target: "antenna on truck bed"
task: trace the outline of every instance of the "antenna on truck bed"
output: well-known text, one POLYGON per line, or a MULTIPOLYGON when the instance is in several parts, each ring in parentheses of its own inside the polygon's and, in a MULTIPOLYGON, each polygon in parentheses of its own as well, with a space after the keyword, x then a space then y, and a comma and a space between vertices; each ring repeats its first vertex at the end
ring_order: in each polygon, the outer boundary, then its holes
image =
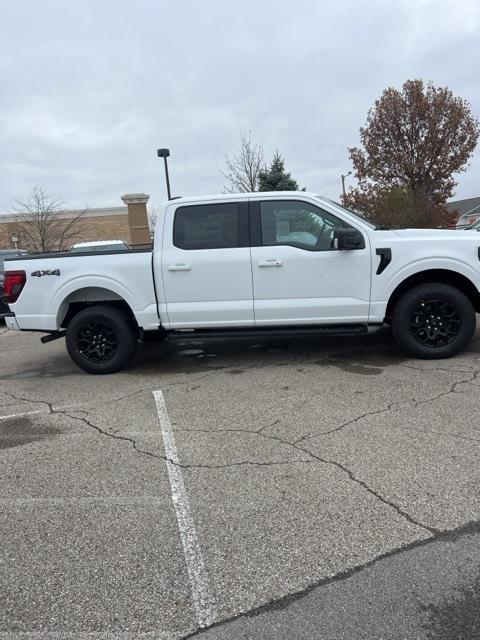
POLYGON ((170 156, 170 150, 167 148, 157 149, 157 157, 163 157, 164 161, 165 173, 167 190, 168 200, 172 200, 170 186, 167 158, 170 156))

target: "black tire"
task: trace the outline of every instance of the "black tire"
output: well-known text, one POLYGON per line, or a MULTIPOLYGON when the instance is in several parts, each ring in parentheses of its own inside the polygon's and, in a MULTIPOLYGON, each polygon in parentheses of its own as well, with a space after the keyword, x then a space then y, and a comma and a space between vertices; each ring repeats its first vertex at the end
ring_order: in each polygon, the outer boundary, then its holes
POLYGON ((415 287, 405 293, 399 300, 393 310, 391 326, 394 337, 400 346, 411 354, 418 358, 431 359, 447 358, 453 356, 463 350, 471 340, 475 331, 476 323, 475 311, 472 304, 465 294, 453 286, 440 283, 426 283, 415 287))
POLYGON ((74 363, 84 371, 94 374, 107 374, 116 372, 124 368, 134 355, 138 341, 138 333, 132 322, 125 312, 119 309, 105 305, 95 305, 79 312, 69 323, 66 334, 66 346, 69 354, 74 363))

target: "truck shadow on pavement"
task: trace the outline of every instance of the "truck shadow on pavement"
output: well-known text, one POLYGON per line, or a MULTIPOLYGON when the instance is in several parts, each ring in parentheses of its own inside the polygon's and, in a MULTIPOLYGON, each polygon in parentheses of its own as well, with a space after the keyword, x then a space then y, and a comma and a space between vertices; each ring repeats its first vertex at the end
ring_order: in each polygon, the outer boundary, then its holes
MULTIPOLYGON (((347 373, 369 376, 381 375, 386 367, 397 365, 410 358, 397 345, 387 327, 383 327, 369 334, 357 336, 323 335, 304 337, 227 338, 202 340, 196 339, 168 340, 158 343, 140 343, 136 355, 125 370, 116 375, 142 376, 146 375, 197 374, 201 371, 213 371, 228 370, 234 375, 247 370, 269 366, 283 366, 313 364, 323 367, 334 366, 347 373)), ((45 358, 40 367, 22 369, 1 374, 0 381, 57 378, 84 375, 70 360, 65 350, 56 350, 53 354, 51 346, 42 347, 45 358)), ((480 332, 477 333, 465 353, 480 353, 480 332)))
POLYGON ((380 375, 386 367, 402 362, 405 358, 394 341, 388 329, 382 329, 374 333, 362 336, 327 336, 284 338, 273 337, 263 338, 245 338, 198 340, 174 340, 158 344, 141 345, 134 359, 125 373, 131 375, 143 375, 147 373, 197 373, 201 370, 213 370, 230 369, 232 374, 239 373, 245 370, 265 366, 286 366, 306 363, 321 366, 335 366, 348 373, 367 375, 380 375))

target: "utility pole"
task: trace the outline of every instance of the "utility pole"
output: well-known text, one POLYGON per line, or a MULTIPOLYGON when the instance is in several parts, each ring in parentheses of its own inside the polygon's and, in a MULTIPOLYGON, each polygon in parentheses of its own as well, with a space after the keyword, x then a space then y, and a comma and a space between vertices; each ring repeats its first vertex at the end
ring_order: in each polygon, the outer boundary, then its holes
POLYGON ((352 171, 350 171, 346 174, 341 174, 342 186, 343 196, 345 199, 346 195, 345 182, 345 178, 351 175, 352 171))

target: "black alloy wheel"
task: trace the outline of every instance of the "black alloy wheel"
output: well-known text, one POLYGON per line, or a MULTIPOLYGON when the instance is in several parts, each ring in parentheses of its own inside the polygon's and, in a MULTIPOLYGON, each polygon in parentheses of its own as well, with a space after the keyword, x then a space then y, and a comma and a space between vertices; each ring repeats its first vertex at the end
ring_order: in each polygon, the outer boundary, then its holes
POLYGON ((428 299, 422 300, 412 315, 410 326, 411 333, 418 342, 423 345, 429 347, 441 347, 451 342, 458 336, 461 326, 461 319, 457 308, 444 299, 428 299))
POLYGON ((122 369, 128 364, 134 354, 138 343, 139 331, 133 317, 122 309, 104 304, 85 308, 74 316, 67 327, 66 338, 66 346, 69 354, 75 364, 85 371, 95 374, 104 374, 113 373, 122 369))
POLYGON ((95 363, 106 362, 110 361, 117 353, 119 344, 117 335, 114 326, 104 322, 92 321, 84 326, 79 332, 77 338, 77 345, 79 352, 85 356, 88 360, 95 363))
POLYGON ((394 337, 400 346, 407 352, 416 357, 428 359, 446 358, 451 357, 464 349, 473 337, 476 326, 475 310, 471 301, 463 291, 451 285, 442 283, 423 283, 415 286, 403 293, 394 306, 391 319, 391 326, 394 337))

